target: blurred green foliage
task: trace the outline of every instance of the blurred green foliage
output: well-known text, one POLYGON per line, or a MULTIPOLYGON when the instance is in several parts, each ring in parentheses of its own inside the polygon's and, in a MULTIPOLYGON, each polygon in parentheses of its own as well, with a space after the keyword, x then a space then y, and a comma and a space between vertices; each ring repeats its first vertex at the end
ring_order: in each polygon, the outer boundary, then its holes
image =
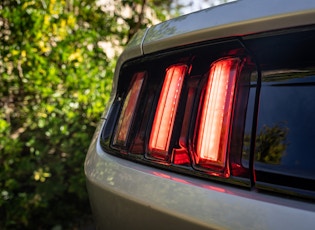
POLYGON ((143 16, 142 5, 144 4, 155 12, 158 19, 165 20, 165 6, 170 5, 170 1, 115 1, 115 12, 107 12, 105 5, 101 6, 94 0, 2 0, 0 7, 0 168, 0 229, 79 229, 91 216, 86 190, 83 167, 85 155, 96 125, 109 97, 116 58, 109 58, 101 47, 99 42, 110 42, 123 46, 131 35, 152 22, 143 16), (126 5, 135 9, 130 16, 124 16, 121 11, 126 5))

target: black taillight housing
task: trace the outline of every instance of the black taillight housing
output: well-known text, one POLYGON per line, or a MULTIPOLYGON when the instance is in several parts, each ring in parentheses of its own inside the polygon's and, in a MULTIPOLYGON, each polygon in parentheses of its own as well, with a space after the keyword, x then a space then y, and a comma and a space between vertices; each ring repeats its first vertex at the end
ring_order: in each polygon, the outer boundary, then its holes
POLYGON ((101 136, 101 146, 108 153, 142 163, 202 178, 217 180, 252 188, 260 192, 274 192, 300 198, 315 199, 315 161, 313 146, 315 131, 315 121, 313 117, 315 110, 315 44, 315 26, 308 26, 244 36, 240 39, 234 39, 194 45, 147 55, 124 63, 120 70, 116 95, 111 104, 101 136))
POLYGON ((238 40, 212 43, 149 55, 126 63, 122 67, 119 77, 116 95, 108 115, 101 139, 102 146, 106 152, 133 160, 180 172, 207 178, 212 178, 246 186, 250 186, 249 166, 242 164, 242 155, 244 131, 246 116, 254 116, 247 113, 247 105, 249 90, 251 86, 250 75, 254 68, 249 55, 238 40))

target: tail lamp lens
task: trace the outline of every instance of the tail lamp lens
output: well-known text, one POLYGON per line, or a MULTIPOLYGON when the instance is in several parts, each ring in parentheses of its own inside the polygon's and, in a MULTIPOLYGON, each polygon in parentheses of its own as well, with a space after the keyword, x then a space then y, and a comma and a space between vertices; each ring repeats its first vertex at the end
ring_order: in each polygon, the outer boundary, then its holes
POLYGON ((224 168, 226 163, 229 137, 229 133, 233 107, 233 98, 235 90, 235 86, 240 59, 236 58, 228 58, 224 59, 220 59, 212 64, 209 73, 207 82, 204 89, 200 106, 200 114, 198 120, 195 145, 195 160, 197 165, 201 165, 204 167, 224 168))
POLYGON ((131 85, 128 92, 124 102, 122 110, 119 118, 117 127, 113 142, 114 145, 118 145, 126 147, 127 143, 127 138, 131 129, 133 119, 137 105, 138 100, 140 93, 144 80, 145 80, 146 72, 138 72, 133 76, 131 85))
POLYGON ((184 78, 188 67, 185 65, 174 65, 167 69, 164 81, 158 103, 152 127, 152 129, 148 145, 149 153, 150 157, 158 158, 164 160, 167 158, 168 151, 172 133, 176 113, 180 95, 184 78))
MULTIPOLYGON (((234 131, 235 126, 231 127, 234 113, 238 114, 234 107, 234 101, 238 104, 239 98, 235 99, 239 95, 238 76, 242 67, 243 59, 232 57, 226 57, 213 62, 210 66, 202 65, 202 72, 198 69, 198 65, 175 64, 168 67, 165 71, 164 79, 161 89, 157 94, 158 85, 156 81, 154 88, 147 84, 144 90, 144 84, 148 75, 146 71, 135 73, 126 94, 112 140, 112 146, 120 151, 120 155, 128 153, 128 157, 143 158, 155 161, 161 164, 170 164, 174 166, 179 166, 193 168, 205 172, 209 175, 228 178, 230 174, 229 151, 234 131), (152 105, 156 94, 158 95, 157 106, 152 105), (148 98, 140 97, 142 90, 148 98), (150 115, 151 111, 154 115, 152 124, 150 115), (176 130, 173 130, 175 126, 175 119, 179 119, 176 123, 176 130), (190 72, 198 74, 190 76, 190 72), (182 105, 178 111, 180 100, 182 105), (208 69, 207 75, 202 74, 208 69), (193 71, 189 67, 196 67, 193 71), (140 105, 141 100, 145 105, 140 105), (185 91, 183 89, 185 79, 185 91), (177 130, 180 126, 182 130, 177 130)), ((232 159, 231 165, 236 162, 232 159)))

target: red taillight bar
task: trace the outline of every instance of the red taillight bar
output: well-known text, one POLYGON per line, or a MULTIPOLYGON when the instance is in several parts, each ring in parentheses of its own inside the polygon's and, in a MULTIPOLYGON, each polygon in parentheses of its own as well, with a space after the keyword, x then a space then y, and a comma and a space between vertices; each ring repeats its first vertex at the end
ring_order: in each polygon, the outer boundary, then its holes
POLYGON ((230 125, 233 112, 233 99, 239 64, 240 64, 240 59, 236 58, 225 58, 217 61, 212 64, 210 70, 207 82, 204 90, 203 99, 201 102, 201 114, 198 120, 197 138, 196 142, 195 155, 196 164, 206 167, 213 165, 215 167, 224 168, 226 163, 229 138, 230 125))
POLYGON ((119 118, 117 127, 113 142, 114 145, 118 144, 125 147, 127 143, 128 134, 129 134, 131 127, 134 115, 134 114, 140 93, 146 74, 146 72, 138 72, 133 76, 131 86, 129 90, 123 105, 123 107, 119 118))
POLYGON ((187 71, 187 65, 174 65, 167 69, 156 111, 152 127, 152 129, 148 145, 149 155, 156 158, 165 160, 167 156, 176 113, 180 95, 184 78, 187 71))

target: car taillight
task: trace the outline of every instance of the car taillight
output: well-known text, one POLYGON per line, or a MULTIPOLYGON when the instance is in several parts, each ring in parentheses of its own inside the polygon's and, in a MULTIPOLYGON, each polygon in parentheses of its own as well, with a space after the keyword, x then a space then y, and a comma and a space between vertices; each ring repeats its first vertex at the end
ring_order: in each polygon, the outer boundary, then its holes
POLYGON ((233 112, 233 101, 238 70, 240 59, 236 58, 227 58, 216 61, 212 64, 209 73, 206 85, 203 89, 202 97, 200 101, 199 115, 197 119, 195 138, 195 146, 194 153, 196 166, 197 165, 207 168, 220 169, 225 167, 227 158, 231 120, 233 112))
POLYGON ((114 136, 113 143, 115 145, 119 145, 123 147, 126 147, 127 143, 127 139, 131 128, 132 122, 134 118, 136 107, 137 107, 138 99, 144 80, 145 80, 146 72, 138 72, 133 76, 130 88, 128 92, 122 108, 116 129, 116 132, 114 136))
POLYGON ((168 153, 171 136, 172 135, 174 122, 183 82, 185 75, 187 71, 187 65, 175 65, 170 67, 166 71, 166 73, 159 99, 155 114, 149 141, 148 146, 149 152, 149 156, 160 159, 166 160, 168 153))
POLYGON ((246 187, 254 187, 262 191, 266 190, 315 199, 315 190, 313 181, 314 171, 309 160, 313 130, 308 118, 302 130, 299 120, 295 117, 306 117, 314 107, 311 102, 314 83, 313 45, 314 31, 312 27, 297 31, 283 31, 272 36, 251 36, 241 40, 236 38, 186 46, 144 55, 128 61, 121 66, 115 96, 106 117, 100 140, 102 148, 108 153, 148 165, 208 179, 217 180, 246 187), (264 49, 272 44, 274 49, 264 49), (298 109, 292 110, 292 105, 298 109), (292 98, 287 105, 288 98, 292 98), (291 105, 292 101, 297 102, 291 105))
POLYGON ((219 55, 209 57, 209 51, 201 47, 191 53, 189 48, 185 56, 181 52, 174 55, 157 57, 155 56, 128 63, 122 70, 118 83, 117 94, 113 104, 118 107, 109 116, 106 126, 108 128, 103 143, 104 149, 110 153, 146 164, 151 164, 173 170, 208 178, 212 178, 249 186, 250 182, 248 174, 249 169, 248 165, 243 166, 242 155, 243 140, 248 96, 250 86, 249 82, 252 65, 245 51, 239 47, 237 43, 233 42, 227 46, 223 45, 219 55), (113 129, 110 122, 115 122, 113 129))

